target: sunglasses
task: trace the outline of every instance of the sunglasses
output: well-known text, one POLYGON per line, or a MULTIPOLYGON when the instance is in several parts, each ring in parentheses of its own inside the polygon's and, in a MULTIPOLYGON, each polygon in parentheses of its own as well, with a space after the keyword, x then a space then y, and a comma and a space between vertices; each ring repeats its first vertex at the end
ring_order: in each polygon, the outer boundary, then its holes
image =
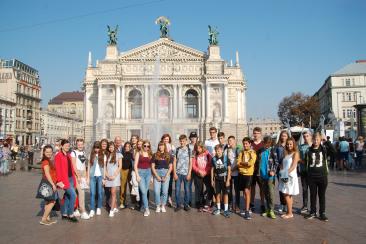
POLYGON ((149 148, 151 146, 149 145, 143 145, 144 148, 149 148))

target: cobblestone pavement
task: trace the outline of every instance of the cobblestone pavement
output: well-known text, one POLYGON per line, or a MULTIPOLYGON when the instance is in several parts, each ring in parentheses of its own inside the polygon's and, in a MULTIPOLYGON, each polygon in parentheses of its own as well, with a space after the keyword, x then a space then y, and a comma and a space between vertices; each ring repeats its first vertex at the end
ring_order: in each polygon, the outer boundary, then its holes
MULTIPOLYGON (((305 220, 301 215, 295 215, 295 219, 285 220, 279 218, 272 220, 255 213, 251 221, 246 221, 237 215, 232 215, 228 220, 222 216, 213 216, 206 213, 198 213, 194 208, 189 213, 182 211, 176 213, 170 208, 167 213, 156 214, 152 209, 150 217, 144 217, 141 213, 127 209, 121 211, 113 218, 109 218, 106 211, 102 209, 102 216, 97 216, 92 219, 75 224, 63 221, 58 217, 58 223, 51 226, 43 226, 39 225, 40 218, 37 214, 40 208, 40 200, 35 199, 35 192, 40 180, 39 170, 25 171, 18 171, 9 175, 0 177, 0 243, 94 243, 98 242, 111 243, 211 243, 335 243, 365 243, 366 235, 366 172, 332 172, 330 176, 327 194, 327 214, 330 220, 327 224, 318 220, 305 220)), ((301 207, 301 196, 295 196, 294 208, 301 207)), ((278 204, 278 197, 276 193, 276 201, 278 204)))

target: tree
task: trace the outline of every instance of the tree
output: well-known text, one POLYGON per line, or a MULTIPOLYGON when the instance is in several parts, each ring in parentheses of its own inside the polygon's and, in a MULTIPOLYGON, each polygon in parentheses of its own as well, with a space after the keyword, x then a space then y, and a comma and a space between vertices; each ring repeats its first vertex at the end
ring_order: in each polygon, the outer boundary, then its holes
POLYGON ((301 92, 297 92, 290 94, 292 95, 283 98, 279 105, 278 110, 278 115, 280 120, 283 124, 287 123, 287 119, 291 126, 299 126, 303 125, 306 127, 315 127, 318 122, 320 115, 320 107, 319 103, 316 98, 311 96, 305 95, 301 92))

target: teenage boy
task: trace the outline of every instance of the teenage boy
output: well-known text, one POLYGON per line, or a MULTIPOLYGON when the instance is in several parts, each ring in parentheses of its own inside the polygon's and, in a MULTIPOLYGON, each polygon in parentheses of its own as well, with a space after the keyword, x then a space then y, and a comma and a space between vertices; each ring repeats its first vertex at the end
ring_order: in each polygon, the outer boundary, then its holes
POLYGON ((273 151, 271 147, 272 145, 272 141, 271 137, 267 136, 263 139, 264 146, 264 150, 260 153, 259 158, 260 165, 259 163, 260 178, 262 181, 263 190, 265 197, 267 207, 266 211, 261 215, 266 216, 275 219, 276 217, 274 211, 274 202, 275 180, 275 176, 277 171, 278 163, 275 156, 273 155, 273 151))
POLYGON ((76 184, 78 196, 78 201, 80 212, 77 208, 73 214, 77 217, 81 216, 81 220, 82 219, 86 220, 90 218, 86 211, 85 206, 85 191, 88 187, 87 180, 86 168, 86 164, 87 158, 84 149, 84 141, 81 137, 76 140, 76 144, 77 148, 71 152, 71 159, 76 179, 78 183, 79 184, 76 184))
POLYGON ((191 180, 192 167, 192 163, 191 152, 189 148, 186 135, 180 135, 179 140, 180 146, 176 150, 173 166, 174 174, 174 180, 176 181, 175 190, 176 203, 176 207, 175 212, 181 210, 181 201, 180 192, 182 181, 184 185, 184 210, 189 212, 190 208, 189 204, 190 200, 189 184, 191 180))
POLYGON ((247 221, 251 219, 250 211, 249 213, 250 207, 251 189, 252 179, 254 171, 254 167, 257 157, 256 152, 252 149, 251 148, 251 140, 249 137, 245 137, 242 142, 244 147, 243 151, 239 154, 238 159, 239 181, 239 189, 244 191, 245 203, 244 207, 245 205, 244 217, 247 221))
POLYGON ((227 218, 231 216, 230 215, 228 200, 228 195, 230 190, 231 170, 230 163, 226 155, 223 154, 223 148, 219 145, 215 145, 215 156, 212 160, 211 179, 211 183, 215 190, 216 194, 216 199, 217 209, 212 213, 215 215, 219 215, 221 212, 221 197, 223 194, 224 204, 224 211, 223 215, 227 218))
POLYGON ((241 188, 239 186, 239 181, 237 160, 240 152, 241 152, 241 148, 237 145, 235 137, 231 135, 231 136, 228 137, 228 142, 226 152, 227 150, 227 156, 231 166, 231 180, 229 198, 229 203, 230 207, 235 211, 233 212, 239 213, 240 211, 240 192, 241 188), (233 203, 233 188, 234 186, 235 198, 235 206, 233 203))
POLYGON ((257 153, 257 159, 255 163, 253 176, 252 180, 251 191, 251 202, 250 206, 252 211, 256 210, 255 209, 254 200, 255 200, 256 190, 256 185, 258 185, 260 193, 261 208, 261 212, 262 214, 265 210, 264 201, 264 196, 261 183, 259 176, 259 155, 261 151, 263 148, 262 133, 262 129, 259 127, 255 127, 253 130, 253 140, 251 144, 252 149, 257 153))
POLYGON ((212 157, 213 156, 215 155, 215 149, 214 151, 215 146, 219 144, 219 142, 217 136, 217 129, 215 127, 211 127, 209 130, 210 135, 210 139, 207 139, 205 142, 205 146, 207 150, 208 150, 212 157))
POLYGON ((312 219, 317 216, 316 212, 316 206, 317 194, 319 199, 319 219, 323 221, 329 221, 325 214, 325 198, 326 190, 328 183, 328 177, 327 179, 328 172, 327 157, 325 147, 321 145, 321 137, 320 133, 316 133, 313 138, 313 145, 309 149, 305 157, 305 161, 308 180, 310 192, 310 213, 304 218, 308 219, 312 219))
POLYGON ((312 145, 312 136, 310 132, 311 131, 305 131, 303 134, 304 144, 300 145, 299 149, 300 155, 299 168, 299 175, 301 179, 302 191, 302 195, 303 203, 302 207, 299 211, 300 214, 308 213, 308 187, 309 189, 308 179, 306 174, 306 170, 305 165, 306 167, 305 161, 305 157, 309 149, 312 145))

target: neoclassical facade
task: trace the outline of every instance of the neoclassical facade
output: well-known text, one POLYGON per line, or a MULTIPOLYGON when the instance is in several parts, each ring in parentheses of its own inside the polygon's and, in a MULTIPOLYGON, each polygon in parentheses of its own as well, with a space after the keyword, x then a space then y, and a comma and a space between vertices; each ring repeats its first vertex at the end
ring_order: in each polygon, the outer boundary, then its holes
POLYGON ((229 135, 234 135, 241 138, 246 134, 246 82, 242 71, 240 67, 238 53, 236 53, 236 63, 229 65, 220 57, 220 47, 216 45, 210 45, 206 53, 178 43, 168 38, 160 38, 155 41, 128 51, 119 52, 117 45, 108 45, 106 49, 106 56, 104 60, 96 62, 95 67, 92 63, 90 53, 84 81, 85 100, 84 105, 85 112, 84 129, 86 142, 104 137, 111 138, 118 135, 126 139, 135 134, 156 143, 163 133, 170 133, 175 143, 180 134, 188 134, 193 131, 197 132, 201 140, 208 137, 208 131, 211 126, 215 126, 229 135))

